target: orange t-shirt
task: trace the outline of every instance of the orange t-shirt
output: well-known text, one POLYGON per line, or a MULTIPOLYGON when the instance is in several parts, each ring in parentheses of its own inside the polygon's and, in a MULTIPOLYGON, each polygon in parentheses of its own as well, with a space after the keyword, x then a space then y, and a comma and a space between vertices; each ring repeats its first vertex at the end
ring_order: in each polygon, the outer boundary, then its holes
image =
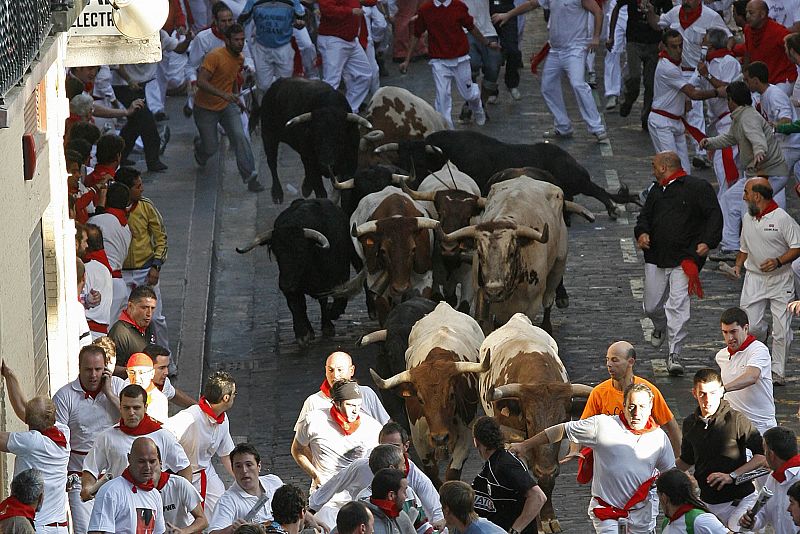
MULTIPOLYGON (((623 392, 613 388, 612 379, 608 379, 597 386, 591 392, 581 417, 582 420, 599 414, 618 415, 623 411, 623 392)), ((652 391, 654 395, 652 413, 651 415, 657 424, 662 425, 672 420, 674 416, 657 387, 645 379, 634 376, 634 383, 641 383, 647 385, 652 391)))
MULTIPOLYGON (((234 93, 239 72, 243 66, 244 58, 241 53, 236 57, 224 46, 213 50, 206 55, 201 68, 211 73, 210 84, 219 90, 228 93, 234 93)), ((229 102, 224 99, 198 88, 195 98, 195 105, 211 111, 220 111, 226 108, 229 102)))

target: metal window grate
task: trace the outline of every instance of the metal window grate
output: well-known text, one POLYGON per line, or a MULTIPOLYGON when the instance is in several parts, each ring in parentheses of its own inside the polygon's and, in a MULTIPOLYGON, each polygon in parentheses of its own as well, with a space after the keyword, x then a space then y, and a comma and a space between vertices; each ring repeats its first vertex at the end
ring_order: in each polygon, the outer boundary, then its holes
POLYGON ((51 0, 0 0, 0 97, 4 96, 12 87, 20 81, 37 55, 41 45, 49 33, 52 23, 51 0))

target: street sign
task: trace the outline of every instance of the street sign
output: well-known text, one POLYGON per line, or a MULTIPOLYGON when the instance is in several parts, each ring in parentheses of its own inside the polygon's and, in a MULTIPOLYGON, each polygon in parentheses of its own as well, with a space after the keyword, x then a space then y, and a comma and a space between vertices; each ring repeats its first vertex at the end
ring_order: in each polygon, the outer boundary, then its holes
POLYGON ((83 10, 77 17, 69 31, 69 36, 120 36, 121 34, 114 25, 113 14, 112 0, 89 0, 83 10))

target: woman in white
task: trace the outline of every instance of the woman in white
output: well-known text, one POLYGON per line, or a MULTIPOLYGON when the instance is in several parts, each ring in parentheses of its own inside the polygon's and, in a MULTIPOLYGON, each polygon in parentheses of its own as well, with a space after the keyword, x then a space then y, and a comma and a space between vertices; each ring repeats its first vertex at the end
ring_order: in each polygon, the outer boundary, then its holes
POLYGON ((717 517, 708 511, 704 503, 695 496, 692 482, 684 472, 678 469, 672 469, 661 474, 658 479, 656 484, 658 499, 665 516, 662 525, 662 534, 680 534, 691 532, 698 534, 727 534, 728 530, 717 517))

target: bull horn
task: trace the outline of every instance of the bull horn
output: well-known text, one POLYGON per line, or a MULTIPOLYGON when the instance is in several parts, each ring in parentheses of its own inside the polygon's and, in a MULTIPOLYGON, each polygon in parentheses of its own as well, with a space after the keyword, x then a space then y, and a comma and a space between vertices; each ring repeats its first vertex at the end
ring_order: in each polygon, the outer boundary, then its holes
POLYGON ((323 249, 329 249, 330 245, 329 241, 325 235, 318 231, 313 229, 307 228, 303 228, 303 234, 305 238, 310 239, 317 242, 318 246, 323 249))
POLYGON ((521 393, 521 384, 517 383, 508 384, 498 387, 493 388, 489 396, 489 401, 493 401, 492 402, 511 397, 519 397, 521 393))
POLYGON ((577 214, 584 218, 590 222, 594 222, 595 218, 594 214, 586 208, 579 204, 575 202, 564 200, 564 211, 577 214))
POLYGON ((549 239, 549 227, 546 222, 543 229, 541 232, 530 227, 526 226, 521 226, 516 229, 516 235, 519 237, 525 237, 537 241, 541 243, 547 243, 549 239))
POLYGON ((374 143, 382 140, 385 136, 384 130, 372 130, 364 135, 362 138, 374 143))
POLYGON ((407 175, 393 173, 391 176, 391 182, 396 185, 402 185, 404 184, 411 179, 411 177, 407 175))
POLYGON ((390 151, 399 151, 399 143, 393 142, 395 143, 387 143, 380 146, 373 151, 377 154, 390 151))
POLYGON ((368 233, 373 233, 377 232, 377 221, 371 220, 357 226, 353 225, 351 232, 352 237, 360 237, 368 233))
POLYGON ((410 371, 406 370, 385 380, 380 377, 374 370, 370 368, 370 373, 376 385, 381 389, 391 389, 401 384, 405 383, 412 382, 410 371))
POLYGON ((308 112, 298 115, 291 119, 286 123, 285 127, 290 127, 302 123, 309 122, 312 118, 312 112, 308 112))
POLYGON ((347 113, 347 121, 355 123, 366 128, 367 129, 371 130, 372 126, 370 122, 366 119, 354 113, 347 113))
POLYGON ((436 192, 435 191, 421 192, 411 189, 404 181, 401 185, 404 192, 411 197, 414 201, 428 201, 432 202, 434 200, 436 192))
POLYGON ((356 347, 362 347, 369 344, 377 342, 382 342, 386 340, 387 336, 387 330, 383 329, 362 336, 356 343, 356 347))
POLYGON ((425 147, 425 151, 430 154, 435 154, 442 155, 443 151, 439 147, 434 145, 426 144, 425 147))
POLYGON ((491 366, 491 356, 489 351, 487 351, 485 356, 481 362, 455 362, 455 368, 458 373, 482 373, 488 371, 491 366))
POLYGON ((273 230, 268 230, 268 231, 258 236, 247 246, 243 248, 236 247, 236 250, 238 253, 243 254, 248 252, 257 246, 261 246, 270 242, 272 238, 273 230))
POLYGON ((476 202, 476 204, 478 208, 483 209, 486 207, 486 203, 487 201, 486 197, 478 196, 476 202))
POLYGON ((354 189, 355 185, 355 180, 351 178, 343 182, 339 182, 336 178, 332 178, 332 184, 334 189, 341 190, 345 190, 354 189))
POLYGON ((442 238, 444 242, 457 241, 462 239, 471 238, 475 238, 477 231, 476 226, 472 225, 457 230, 453 232, 449 233, 443 234, 442 238))
POLYGON ((581 384, 572 384, 572 397, 583 397, 588 398, 593 390, 593 388, 589 386, 581 384))
POLYGON ((440 226, 440 222, 434 219, 425 217, 416 217, 417 221, 417 226, 418 230, 434 230, 440 226))

